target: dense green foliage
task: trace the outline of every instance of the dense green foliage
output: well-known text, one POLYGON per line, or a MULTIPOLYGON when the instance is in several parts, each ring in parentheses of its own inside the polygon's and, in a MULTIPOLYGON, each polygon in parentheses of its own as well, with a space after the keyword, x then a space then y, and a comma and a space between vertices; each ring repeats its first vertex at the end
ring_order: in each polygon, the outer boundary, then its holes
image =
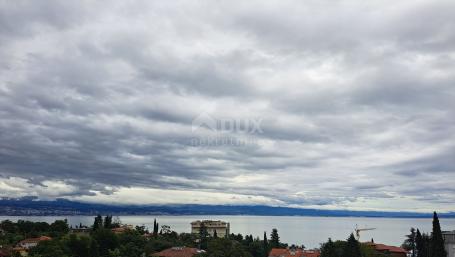
POLYGON ((448 257, 444 247, 444 242, 438 216, 436 212, 434 212, 433 217, 433 227, 431 235, 425 233, 421 233, 419 229, 415 230, 411 227, 411 233, 407 237, 405 241, 402 246, 404 249, 413 251, 412 256, 417 257, 448 257))
MULTIPOLYGON (((158 224, 155 219, 152 234, 143 226, 138 226, 134 229, 127 229, 120 233, 114 233, 113 228, 120 227, 121 223, 110 216, 105 217, 97 216, 94 221, 93 226, 89 229, 81 224, 76 228, 87 228, 85 232, 71 231, 66 220, 58 220, 50 224, 43 222, 35 222, 20 220, 16 222, 5 220, 0 223, 0 245, 12 247, 25 238, 44 236, 51 236, 52 240, 43 241, 29 251, 29 257, 137 257, 148 256, 153 253, 175 246, 196 247, 207 250, 197 257, 267 257, 272 248, 285 248, 289 245, 280 242, 280 237, 277 229, 273 229, 268 239, 266 231, 262 240, 258 237, 253 239, 253 235, 231 234, 221 238, 215 234, 211 236, 203 225, 199 234, 177 233, 167 225, 163 225, 158 233, 158 224)), ((439 220, 436 213, 434 213, 432 237, 413 228, 403 244, 404 248, 412 251, 415 257, 446 257, 439 220)), ((330 239, 321 245, 321 257, 387 257, 391 255, 376 252, 369 244, 360 244, 352 233, 346 241, 334 241, 330 239)))
POLYGON ((52 223, 23 221, 13 222, 6 220, 1 223, 0 227, 4 232, 0 237, 0 244, 14 246, 21 240, 32 237, 50 236, 53 240, 43 241, 29 251, 29 257, 135 257, 148 256, 152 253, 176 246, 199 247, 206 250, 200 257, 266 257, 272 246, 267 241, 273 242, 280 247, 288 246, 279 242, 278 230, 274 229, 269 240, 266 236, 264 241, 251 235, 231 234, 223 238, 214 235, 210 235, 205 227, 201 228, 201 233, 197 234, 182 233, 178 234, 166 225, 162 225, 158 233, 158 222, 154 222, 153 230, 150 235, 144 226, 138 226, 134 229, 127 229, 121 233, 114 233, 112 229, 120 226, 119 222, 112 219, 112 216, 103 217, 99 215, 95 217, 92 227, 88 228, 81 224, 76 228, 87 228, 86 232, 71 231, 66 220, 59 220, 52 223))
POLYGON ((20 241, 26 238, 37 237, 43 235, 54 237, 59 237, 65 235, 69 232, 69 228, 66 220, 58 220, 50 224, 43 222, 34 222, 21 220, 14 222, 7 220, 5 220, 0 223, 0 228, 5 232, 0 237, 0 245, 13 245, 20 241))
POLYGON ((433 221, 433 228, 431 240, 430 249, 431 257, 445 257, 448 255, 447 254, 444 247, 444 241, 442 235, 441 227, 440 226, 439 219, 436 212, 434 212, 433 221))
POLYGON ((340 241, 342 240, 332 241, 329 237, 329 240, 321 245, 321 257, 342 257, 349 256, 353 254, 352 256, 373 257, 389 257, 389 255, 382 254, 375 251, 371 245, 365 244, 360 244, 355 238, 350 236, 347 241, 340 241))
POLYGON ((429 246, 430 248, 430 236, 424 233, 422 235, 418 228, 416 234, 416 240, 415 238, 416 244, 416 256, 419 257, 429 257, 430 251, 429 246))
POLYGON ((270 236, 270 247, 273 248, 279 248, 280 246, 280 238, 278 234, 278 232, 276 228, 273 228, 270 236))
POLYGON ((264 232, 263 241, 263 245, 262 250, 264 254, 263 256, 266 257, 268 256, 269 246, 267 238, 267 236, 266 232, 264 232))
POLYGON ((155 236, 157 236, 158 235, 159 225, 156 220, 157 219, 154 219, 153 234, 155 236))
POLYGON ((409 257, 416 257, 417 252, 416 245, 416 232, 415 228, 411 228, 410 230, 410 234, 406 235, 406 239, 402 245, 401 247, 406 250, 411 252, 411 256, 409 257))
POLYGON ((357 241, 352 233, 351 233, 344 248, 343 247, 343 252, 342 257, 361 257, 360 245, 358 241, 357 241))

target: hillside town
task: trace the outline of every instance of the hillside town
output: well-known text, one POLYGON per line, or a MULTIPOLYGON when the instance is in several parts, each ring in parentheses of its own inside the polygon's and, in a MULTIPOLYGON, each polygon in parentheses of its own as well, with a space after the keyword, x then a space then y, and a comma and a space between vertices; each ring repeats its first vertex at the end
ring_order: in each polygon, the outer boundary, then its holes
POLYGON ((19 220, 15 222, 4 220, 0 223, 0 257, 121 257, 144 257, 148 256, 159 257, 455 257, 454 251, 455 245, 455 231, 441 231, 436 212, 433 221, 434 228, 431 234, 420 234, 419 230, 412 229, 401 247, 383 244, 372 239, 366 242, 361 242, 354 236, 360 232, 355 230, 346 241, 341 240, 333 241, 329 238, 319 248, 308 249, 303 245, 290 245, 281 241, 277 229, 272 229, 269 235, 265 231, 263 238, 231 233, 231 226, 229 222, 218 220, 197 220, 190 223, 191 233, 178 233, 174 231, 167 225, 161 225, 155 220, 153 226, 150 230, 144 226, 134 226, 121 223, 120 219, 109 216, 103 217, 99 215, 95 217, 93 225, 88 226, 81 224, 74 227, 68 225, 67 220, 57 220, 52 223, 19 220))

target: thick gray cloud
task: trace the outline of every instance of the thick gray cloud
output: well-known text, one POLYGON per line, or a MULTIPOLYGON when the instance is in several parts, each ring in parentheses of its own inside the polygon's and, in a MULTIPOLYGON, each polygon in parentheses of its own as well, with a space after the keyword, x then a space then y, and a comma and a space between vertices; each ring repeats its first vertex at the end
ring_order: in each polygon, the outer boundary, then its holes
POLYGON ((0 197, 34 195, 43 198, 64 197, 77 200, 124 203, 208 203, 227 204, 244 203, 345 209, 408 210, 454 210, 455 156, 455 5, 450 1, 369 2, 349 1, 285 1, 255 2, 209 1, 187 2, 115 1, 108 4, 88 1, 74 3, 57 1, 3 1, 0 5, 0 197), (198 117, 212 117, 217 127, 213 129, 208 125, 198 127, 192 122, 198 117))

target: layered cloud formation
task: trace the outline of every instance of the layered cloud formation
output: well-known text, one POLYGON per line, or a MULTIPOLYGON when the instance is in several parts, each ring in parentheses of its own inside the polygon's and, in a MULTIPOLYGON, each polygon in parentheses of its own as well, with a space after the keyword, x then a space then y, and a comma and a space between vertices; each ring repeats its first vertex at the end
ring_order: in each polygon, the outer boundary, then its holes
POLYGON ((62 197, 70 199, 97 202, 145 204, 187 203, 240 204, 261 204, 335 209, 441 211, 455 210, 455 16, 455 3, 451 1, 249 1, 116 1, 110 2, 30 1, 0 2, 0 197, 36 196, 45 199, 62 197), (216 125, 193 123, 200 117, 211 119, 216 125), (240 129, 256 123, 255 131, 240 129))

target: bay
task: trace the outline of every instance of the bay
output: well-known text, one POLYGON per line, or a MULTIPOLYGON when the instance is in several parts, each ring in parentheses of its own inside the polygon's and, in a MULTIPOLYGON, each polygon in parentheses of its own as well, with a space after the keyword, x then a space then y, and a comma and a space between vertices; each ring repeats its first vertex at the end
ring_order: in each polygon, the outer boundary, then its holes
MULTIPOLYGON (((422 231, 427 232, 431 232, 432 224, 432 220, 423 218, 416 219, 410 218, 379 218, 349 217, 316 217, 294 216, 229 216, 207 215, 202 216, 194 215, 187 216, 119 216, 122 223, 135 225, 143 225, 149 228, 153 228, 153 221, 156 218, 160 225, 170 225, 171 229, 179 233, 191 231, 190 224, 191 221, 204 219, 219 220, 230 222, 231 233, 251 234, 262 239, 264 230, 269 237, 272 228, 277 228, 282 242, 299 245, 304 245, 308 248, 313 248, 318 247, 330 237, 333 240, 345 240, 354 230, 356 225, 360 228, 376 228, 375 230, 365 231, 361 233, 360 241, 369 241, 373 238, 375 242, 398 246, 402 244, 411 227, 418 228, 422 231)), ((52 222, 57 219, 67 219, 70 225, 76 226, 81 223, 88 226, 93 224, 93 216, 0 216, 0 220, 8 219, 14 221, 21 219, 26 220, 52 222)), ((455 230, 455 219, 440 219, 442 230, 455 230)))

